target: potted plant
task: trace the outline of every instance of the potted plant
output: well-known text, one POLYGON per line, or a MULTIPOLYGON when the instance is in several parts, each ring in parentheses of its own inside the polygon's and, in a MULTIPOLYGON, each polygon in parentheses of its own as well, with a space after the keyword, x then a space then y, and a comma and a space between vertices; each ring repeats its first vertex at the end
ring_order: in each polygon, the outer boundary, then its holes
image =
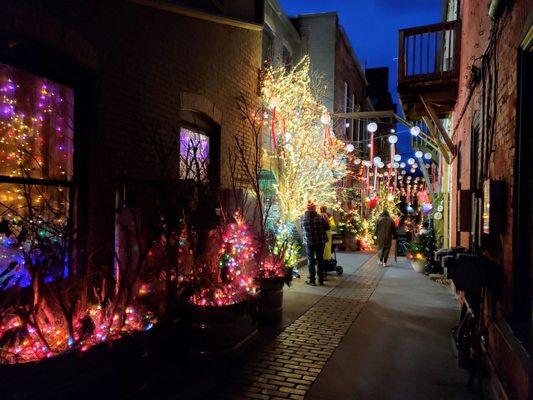
POLYGON ((231 353, 241 350, 254 338, 257 332, 257 308, 253 299, 256 287, 254 276, 256 272, 255 263, 255 250, 252 236, 242 218, 237 214, 216 228, 209 231, 203 240, 201 251, 195 253, 190 246, 191 242, 187 233, 183 234, 179 262, 182 269, 180 295, 182 299, 181 312, 184 323, 186 340, 192 353, 207 356, 214 356, 231 353))
POLYGON ((350 210, 346 211, 341 211, 339 226, 339 232, 342 236, 343 246, 346 251, 355 251, 361 249, 360 239, 358 239, 363 229, 361 217, 357 213, 355 210, 350 210))
POLYGON ((283 294, 283 288, 284 284, 290 285, 293 274, 293 267, 297 264, 300 248, 293 238, 289 229, 286 224, 279 224, 275 232, 273 231, 268 232, 267 239, 268 245, 268 254, 261 259, 256 280, 258 287, 258 297, 260 321, 265 324, 273 324, 281 322, 282 318, 283 294))
POLYGON ((411 243, 406 257, 411 261, 411 265, 416 272, 423 273, 425 272, 428 260, 432 259, 432 253, 431 242, 432 238, 429 232, 425 230, 421 230, 417 235, 415 235, 411 243))

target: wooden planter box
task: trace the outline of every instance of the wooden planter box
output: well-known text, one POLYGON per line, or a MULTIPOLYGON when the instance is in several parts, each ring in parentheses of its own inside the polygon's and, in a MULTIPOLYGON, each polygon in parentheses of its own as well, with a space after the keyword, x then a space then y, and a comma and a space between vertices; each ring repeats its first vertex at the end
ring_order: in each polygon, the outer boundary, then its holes
POLYGON ((357 251, 358 249, 357 243, 354 234, 348 232, 344 232, 342 238, 343 246, 345 251, 357 251))
POLYGON ((103 342, 92 347, 85 352, 75 350, 66 352, 59 355, 38 361, 25 363, 0 365, 0 385, 3 394, 8 398, 32 398, 36 395, 52 391, 68 383, 79 381, 80 377, 86 375, 92 375, 105 374, 106 369, 113 365, 136 365, 140 362, 143 353, 146 349, 146 332, 139 332, 134 335, 125 337, 109 342, 103 342))
POLYGON ((250 344, 257 334, 257 307, 249 302, 241 302, 232 305, 216 307, 204 307, 189 305, 188 315, 184 323, 184 337, 189 346, 190 353, 207 357, 240 353, 250 344))
POLYGON ((259 286, 259 316, 261 324, 276 324, 280 323, 282 319, 283 301, 283 288, 285 280, 284 278, 277 278, 265 279, 261 278, 257 279, 259 286))

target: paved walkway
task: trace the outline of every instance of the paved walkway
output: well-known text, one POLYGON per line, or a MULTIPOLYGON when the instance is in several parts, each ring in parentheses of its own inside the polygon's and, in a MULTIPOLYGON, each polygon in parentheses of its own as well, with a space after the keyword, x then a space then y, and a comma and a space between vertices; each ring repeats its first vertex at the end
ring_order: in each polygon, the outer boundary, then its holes
MULTIPOLYGON (((325 287, 309 287, 309 290, 325 292, 322 298, 292 323, 269 345, 261 351, 253 355, 244 368, 239 380, 233 384, 229 394, 232 399, 277 399, 282 398, 303 399, 361 310, 379 281, 383 271, 373 266, 375 258, 366 257, 366 262, 361 266, 349 257, 343 256, 338 259, 345 269, 345 275, 341 278, 330 279, 325 287)), ((289 300, 284 303, 290 305, 289 300)))
POLYGON ((451 347, 450 330, 457 322, 458 306, 448 287, 432 282, 424 275, 414 272, 404 258, 398 259, 398 265, 384 269, 376 264, 376 259, 366 254, 341 254, 338 259, 345 268, 345 275, 341 278, 332 278, 326 287, 305 287, 301 282, 285 292, 285 307, 289 317, 284 320, 285 329, 270 344, 250 357, 237 379, 229 380, 227 393, 231 399, 315 399, 319 400, 378 399, 473 399, 478 398, 466 390, 467 373, 458 368, 451 347), (307 311, 296 317, 302 310, 302 305, 292 301, 309 301, 317 296, 321 296, 307 311))
POLYGON ((378 286, 307 394, 306 399, 326 400, 351 399, 432 399, 478 399, 466 389, 467 373, 458 368, 452 350, 450 330, 457 322, 459 313, 458 306, 449 288, 429 280, 425 275, 414 272, 402 257, 397 266, 387 268, 378 286))

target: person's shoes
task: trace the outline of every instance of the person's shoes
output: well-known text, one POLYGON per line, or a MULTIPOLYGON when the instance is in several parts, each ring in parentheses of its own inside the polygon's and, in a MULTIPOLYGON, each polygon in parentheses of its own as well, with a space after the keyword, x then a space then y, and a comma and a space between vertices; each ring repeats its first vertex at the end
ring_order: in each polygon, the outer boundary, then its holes
POLYGON ((308 281, 310 280, 306 281, 306 284, 312 286, 316 286, 316 285, 315 281, 308 281))

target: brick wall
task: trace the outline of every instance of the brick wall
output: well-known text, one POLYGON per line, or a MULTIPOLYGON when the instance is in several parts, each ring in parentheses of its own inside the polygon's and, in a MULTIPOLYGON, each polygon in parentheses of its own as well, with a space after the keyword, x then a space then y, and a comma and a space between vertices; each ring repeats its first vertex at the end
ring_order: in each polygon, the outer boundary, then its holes
MULTIPOLYGON (((506 326, 505 319, 512 314, 513 250, 513 171, 515 150, 514 146, 516 125, 517 75, 517 61, 519 40, 527 17, 527 0, 513 2, 502 18, 496 42, 495 55, 498 69, 496 101, 497 105, 495 135, 492 154, 489 165, 489 178, 504 181, 506 188, 504 213, 505 225, 504 232, 499 238, 502 249, 499 255, 499 260, 504 267, 501 297, 496 302, 492 302, 486 323, 489 331, 489 356, 493 363, 495 376, 500 379, 507 395, 514 399, 527 398, 528 381, 526 368, 519 355, 519 345, 509 329, 503 329, 500 325, 506 326)), ((486 13, 486 1, 474 0, 461 3, 461 17, 462 21, 460 79, 459 96, 453 115, 453 141, 462 147, 462 165, 458 171, 457 156, 453 164, 452 216, 451 231, 453 246, 456 242, 457 195, 456 190, 457 174, 460 173, 462 178, 462 190, 472 188, 470 177, 471 136, 474 112, 482 110, 482 89, 480 83, 472 91, 468 86, 473 63, 479 66, 478 59, 487 46, 490 30, 491 22, 486 13)), ((469 247, 469 232, 462 232, 460 238, 461 245, 469 247)))
MULTIPOLYGON (((91 71, 94 96, 89 118, 94 126, 85 134, 84 147, 77 151, 85 159, 86 183, 86 209, 78 211, 86 215, 89 240, 94 246, 109 245, 113 240, 114 211, 116 176, 126 174, 129 178, 150 180, 157 178, 161 169, 154 149, 147 139, 147 133, 153 126, 162 133, 162 141, 167 147, 175 140, 180 124, 180 108, 183 102, 194 105, 220 126, 221 186, 228 189, 231 183, 227 159, 234 135, 245 132, 235 101, 242 92, 250 102, 257 102, 257 82, 261 53, 261 28, 247 29, 184 16, 178 14, 128 2, 106 2, 78 1, 75 8, 59 1, 37 6, 31 1, 7 1, 4 29, 11 34, 21 34, 26 40, 61 50, 91 71)), ((178 153, 171 157, 169 168, 177 174, 178 153)))
POLYGON ((323 93, 319 93, 320 100, 331 113, 334 110, 333 95, 335 85, 334 81, 335 71, 335 48, 337 16, 336 13, 325 13, 313 15, 303 15, 294 20, 294 23, 301 36, 302 54, 308 54, 311 62, 311 71, 325 88, 323 93))
MULTIPOLYGON (((345 112, 345 91, 344 86, 347 81, 349 89, 348 96, 348 112, 351 112, 352 102, 352 93, 355 93, 355 105, 356 109, 363 110, 366 82, 363 72, 358 68, 357 61, 353 57, 351 47, 343 31, 338 27, 336 31, 335 56, 335 70, 334 83, 333 102, 334 112, 339 113, 345 112)), ((339 120, 335 122, 334 128, 336 136, 341 138, 345 138, 345 131, 344 120, 339 120)), ((351 128, 347 130, 349 135, 352 131, 351 128)), ((353 121, 348 120, 349 124, 353 124, 353 121)), ((352 139, 348 137, 348 140, 352 139)))

